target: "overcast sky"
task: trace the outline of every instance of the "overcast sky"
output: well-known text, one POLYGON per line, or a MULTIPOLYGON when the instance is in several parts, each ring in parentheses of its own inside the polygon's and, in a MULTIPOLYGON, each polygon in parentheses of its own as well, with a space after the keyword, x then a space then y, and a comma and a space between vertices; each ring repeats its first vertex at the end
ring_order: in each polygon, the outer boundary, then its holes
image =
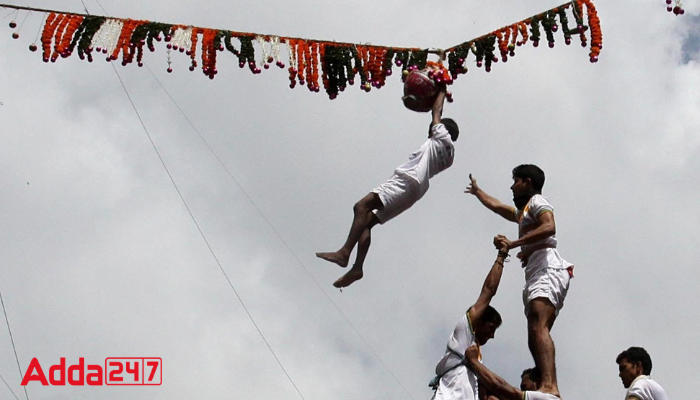
MULTIPOLYGON (((100 57, 91 64, 72 57, 48 65, 28 49, 43 17, 31 13, 14 41, 7 26, 10 10, 2 9, 3 38, 0 42, 0 189, 1 249, 0 286, 23 374, 33 356, 47 369, 61 358, 101 365, 107 356, 163 357, 162 387, 45 387, 33 382, 26 388, 30 399, 296 399, 317 399, 428 399, 432 393, 427 386, 455 323, 476 297, 495 255, 491 242, 496 233, 515 237, 518 228, 488 211, 463 191, 470 171, 488 193, 509 202, 512 167, 521 163, 537 163, 548 174, 543 193, 554 205, 561 255, 576 265, 576 275, 554 329, 559 385, 565 400, 624 398, 614 357, 630 345, 644 346, 653 358, 653 374, 673 400, 696 396, 699 315, 700 133, 699 6, 686 0, 684 17, 667 14, 663 0, 597 0, 605 40, 599 63, 592 65, 577 39, 568 48, 559 34, 555 48, 524 46, 505 64, 498 62, 489 74, 473 66, 452 85, 455 101, 444 109, 462 128, 453 166, 433 179, 427 196, 398 218, 375 228, 363 279, 341 293, 330 285, 345 271, 314 256, 315 251, 335 250, 346 238, 354 203, 387 177, 424 141, 430 116, 405 110, 400 100, 402 85, 397 73, 383 87, 368 94, 351 86, 334 101, 300 87, 290 90, 286 71, 273 69, 254 76, 227 53, 220 53, 216 80, 188 70, 186 56, 174 55, 174 72, 168 75, 165 47, 144 55, 145 68, 115 66, 168 170, 163 166, 110 65, 100 57), (217 264, 217 259, 255 322, 256 328, 217 264), (273 348, 289 379, 269 349, 273 348)), ((185 2, 84 0, 92 14, 311 38, 398 46, 449 47, 560 4, 556 1, 337 1, 234 1, 185 2)), ((483 351, 485 364, 516 385, 521 370, 531 366, 521 295, 524 276, 517 262, 509 263, 493 305, 501 311, 505 322, 483 351)), ((2 322, 0 349, 1 399, 25 398, 8 330, 2 322)), ((82 13, 82 2, 35 0, 24 5, 82 13)))

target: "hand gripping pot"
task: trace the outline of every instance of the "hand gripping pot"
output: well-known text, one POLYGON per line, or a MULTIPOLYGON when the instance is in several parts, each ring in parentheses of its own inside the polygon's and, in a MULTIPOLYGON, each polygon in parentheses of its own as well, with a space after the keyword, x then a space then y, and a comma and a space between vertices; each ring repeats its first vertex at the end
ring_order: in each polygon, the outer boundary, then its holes
POLYGON ((438 93, 438 87, 434 80, 428 76, 429 69, 419 70, 415 70, 409 73, 404 82, 404 94, 402 98, 404 105, 410 110, 418 112, 426 112, 431 110, 436 97, 438 93))

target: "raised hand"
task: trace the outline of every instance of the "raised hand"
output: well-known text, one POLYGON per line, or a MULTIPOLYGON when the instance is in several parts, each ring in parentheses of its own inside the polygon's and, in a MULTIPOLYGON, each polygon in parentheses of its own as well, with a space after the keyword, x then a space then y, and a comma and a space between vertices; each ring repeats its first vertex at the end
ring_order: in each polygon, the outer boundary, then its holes
POLYGON ((475 178, 473 178, 471 174, 470 172, 469 177, 470 182, 466 188, 464 193, 467 193, 476 194, 480 189, 475 178))

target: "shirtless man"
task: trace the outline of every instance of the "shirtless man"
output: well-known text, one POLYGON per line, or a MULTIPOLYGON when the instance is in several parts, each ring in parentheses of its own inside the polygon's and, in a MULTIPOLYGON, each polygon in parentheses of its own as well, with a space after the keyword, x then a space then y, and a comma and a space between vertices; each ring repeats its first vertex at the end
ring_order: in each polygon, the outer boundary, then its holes
POLYGON ((445 95, 444 88, 436 97, 432 109, 432 118, 427 139, 421 147, 410 155, 408 161, 395 169, 393 176, 386 182, 374 189, 353 206, 354 216, 347 239, 341 248, 334 252, 317 252, 316 256, 345 268, 348 264, 350 254, 357 243, 358 248, 354 265, 345 275, 335 281, 334 286, 340 288, 346 287, 363 277, 363 264, 371 242, 371 228, 378 223, 382 224, 409 208, 428 191, 430 178, 452 165, 454 154, 453 142, 457 140, 459 133, 458 125, 451 118, 441 118, 445 95))
POLYGON ((477 184, 476 179, 469 175, 470 183, 465 192, 475 195, 483 205, 506 219, 519 224, 519 239, 511 240, 503 235, 497 235, 495 240, 510 249, 520 247, 519 257, 525 270, 526 283, 523 293, 523 300, 528 323, 528 345, 536 364, 542 375, 541 391, 559 396, 556 376, 554 344, 550 334, 551 329, 568 291, 570 278, 573 277, 573 265, 564 260, 557 251, 556 229, 552 205, 540 194, 545 180, 544 172, 538 166, 526 164, 514 168, 512 172, 513 182, 511 187, 515 207, 507 205, 484 192, 477 184))

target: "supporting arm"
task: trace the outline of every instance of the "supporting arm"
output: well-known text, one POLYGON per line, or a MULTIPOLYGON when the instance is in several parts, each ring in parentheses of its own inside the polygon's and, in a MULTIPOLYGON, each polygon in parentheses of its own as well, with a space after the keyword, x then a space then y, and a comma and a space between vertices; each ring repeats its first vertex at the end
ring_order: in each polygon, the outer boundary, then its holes
POLYGON ((516 388, 510 385, 502 378, 491 371, 483 364, 478 359, 479 350, 477 345, 471 345, 466 351, 465 358, 468 362, 468 366, 477 376, 480 383, 487 387, 490 393, 495 395, 502 400, 523 400, 523 392, 516 388))
POLYGON ((503 268, 503 264, 508 254, 508 250, 506 246, 499 249, 497 257, 485 279, 479 296, 474 305, 470 309, 469 313, 472 320, 476 321, 480 319, 484 311, 496 293, 502 276, 503 268))

